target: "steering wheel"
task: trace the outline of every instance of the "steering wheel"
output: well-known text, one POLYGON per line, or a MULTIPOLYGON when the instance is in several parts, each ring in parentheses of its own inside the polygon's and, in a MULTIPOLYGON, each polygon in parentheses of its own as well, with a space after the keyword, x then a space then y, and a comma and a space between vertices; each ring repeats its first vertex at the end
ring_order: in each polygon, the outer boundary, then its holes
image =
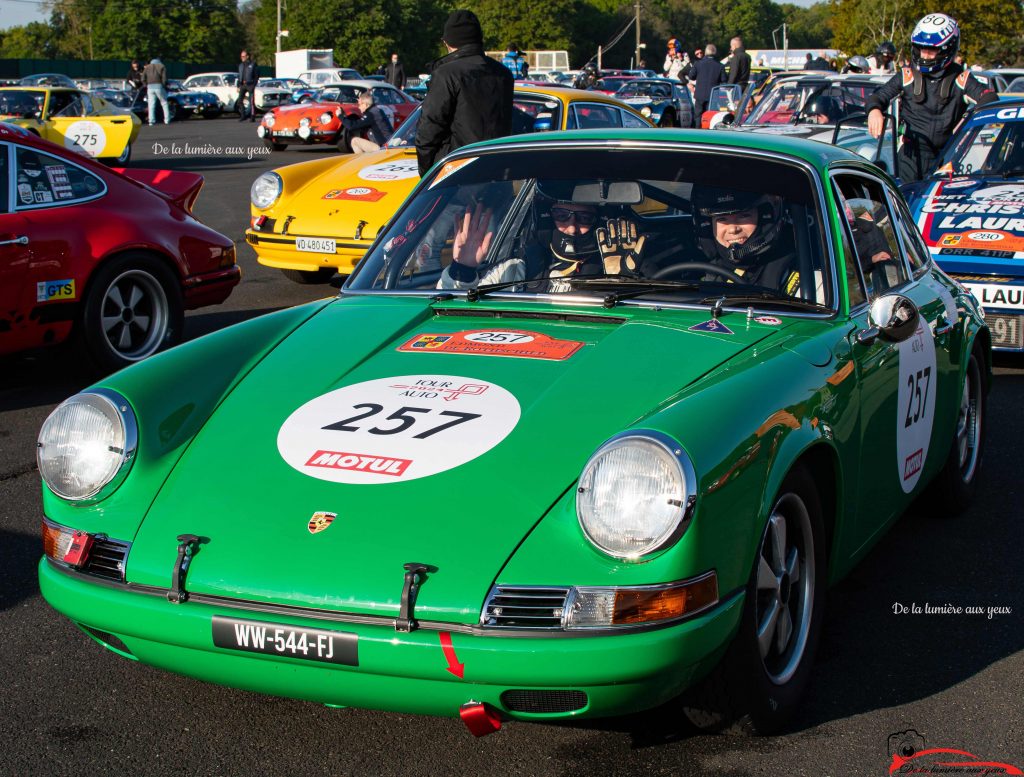
POLYGON ((749 283, 749 281, 727 268, 722 267, 709 262, 699 261, 692 262, 682 262, 673 264, 659 270, 649 277, 653 280, 664 278, 675 273, 690 270, 703 270, 738 283, 749 283))

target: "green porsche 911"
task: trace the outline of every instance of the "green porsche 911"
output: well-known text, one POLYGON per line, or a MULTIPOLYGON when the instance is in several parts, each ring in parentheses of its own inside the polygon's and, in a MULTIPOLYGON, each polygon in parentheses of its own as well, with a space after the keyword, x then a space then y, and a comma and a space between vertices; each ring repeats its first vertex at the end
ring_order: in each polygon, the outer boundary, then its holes
POLYGON ((782 728, 808 682, 823 622, 826 587, 846 574, 914 498, 930 495, 938 512, 965 509, 980 473, 991 340, 974 298, 936 267, 893 181, 859 157, 828 145, 782 138, 651 129, 583 131, 506 139, 465 147, 438 164, 409 196, 335 298, 285 310, 219 331, 114 374, 58 406, 39 432, 38 463, 44 485, 42 592, 49 603, 102 645, 119 655, 210 682, 326 704, 460 717, 475 735, 490 733, 507 721, 614 716, 664 704, 706 729, 768 733, 782 728))

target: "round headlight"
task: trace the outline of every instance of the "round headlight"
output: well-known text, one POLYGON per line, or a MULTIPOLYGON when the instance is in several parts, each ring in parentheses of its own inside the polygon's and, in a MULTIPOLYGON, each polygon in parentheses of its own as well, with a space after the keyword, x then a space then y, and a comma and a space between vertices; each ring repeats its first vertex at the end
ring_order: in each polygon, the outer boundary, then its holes
POLYGON ((276 121, 275 116, 273 112, 268 112, 264 117, 263 122, 265 126, 269 127, 273 127, 276 121))
POLYGON ((648 118, 652 115, 652 111, 649 106, 645 106, 639 111, 643 116, 648 118))
POLYGON ((308 117, 304 117, 300 119, 299 124, 300 127, 309 127, 310 123, 310 119, 308 117))
POLYGON ((595 452, 585 466, 579 481, 576 502, 577 515, 584 534, 601 551, 616 558, 636 560, 661 548, 680 537, 688 524, 695 498, 696 482, 692 466, 677 442, 659 432, 627 432, 608 441, 595 452))
POLYGON ((44 422, 37 441, 37 464, 43 480, 54 493, 67 500, 80 501, 106 496, 123 479, 134 456, 137 443, 137 431, 133 412, 125 399, 112 391, 98 390, 75 395, 59 405, 44 422))
POLYGON ((259 209, 265 209, 271 206, 279 197, 283 188, 283 184, 279 175, 274 172, 266 172, 259 176, 252 185, 250 195, 253 206, 259 209))
POLYGON ((325 112, 320 115, 319 120, 321 124, 326 125, 330 123, 333 119, 333 114, 329 112, 325 112))

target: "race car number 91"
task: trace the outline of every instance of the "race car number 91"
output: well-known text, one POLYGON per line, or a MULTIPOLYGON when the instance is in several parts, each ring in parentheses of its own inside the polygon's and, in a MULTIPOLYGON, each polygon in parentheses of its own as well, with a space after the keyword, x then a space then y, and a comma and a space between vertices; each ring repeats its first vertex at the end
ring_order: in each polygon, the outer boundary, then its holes
POLYGON ((480 379, 443 375, 405 375, 357 383, 314 398, 292 413, 279 430, 277 443, 280 454, 290 466, 310 477, 341 483, 366 484, 393 483, 433 475, 461 465, 479 457, 501 442, 516 427, 521 411, 517 399, 502 387, 480 379))

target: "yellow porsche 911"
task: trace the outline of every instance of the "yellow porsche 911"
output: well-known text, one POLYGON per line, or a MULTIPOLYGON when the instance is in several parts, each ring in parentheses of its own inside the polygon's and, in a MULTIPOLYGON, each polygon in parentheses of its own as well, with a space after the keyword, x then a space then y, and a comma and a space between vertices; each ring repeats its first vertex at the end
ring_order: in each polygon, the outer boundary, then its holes
POLYGON ((130 161, 132 144, 138 135, 141 123, 138 117, 117 107, 100 97, 78 89, 43 86, 13 86, 0 88, 0 120, 17 125, 45 139, 113 165, 123 165, 130 161))
MULTIPOLYGON (((374 153, 337 156, 286 166, 261 175, 251 188, 251 221, 245 237, 253 247, 261 264, 282 269, 286 276, 299 283, 324 283, 336 273, 349 274, 419 180, 415 139, 420 111, 419 107, 399 128, 385 147, 374 153)), ((646 118, 625 103, 596 92, 554 87, 519 86, 515 89, 513 131, 519 134, 549 130, 652 126, 646 118)))

